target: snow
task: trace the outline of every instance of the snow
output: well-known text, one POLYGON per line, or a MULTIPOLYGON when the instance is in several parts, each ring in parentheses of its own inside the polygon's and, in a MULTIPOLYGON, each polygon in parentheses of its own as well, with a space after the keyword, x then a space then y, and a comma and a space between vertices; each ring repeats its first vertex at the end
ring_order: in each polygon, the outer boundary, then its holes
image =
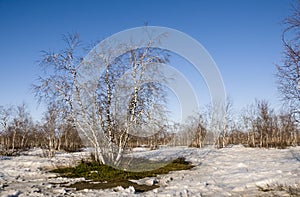
POLYGON ((192 162, 195 166, 192 170, 171 172, 169 174, 146 178, 134 181, 138 183, 159 184, 159 188, 140 194, 136 194, 133 187, 127 188, 118 187, 106 190, 91 190, 87 189, 78 191, 60 186, 58 183, 73 183, 84 179, 71 179, 59 177, 53 173, 49 173, 49 170, 61 166, 70 166, 89 155, 88 149, 87 151, 69 154, 65 153, 59 153, 53 158, 47 158, 43 157, 43 151, 39 149, 35 149, 24 153, 23 155, 15 157, 0 157, 0 196, 94 196, 244 196, 255 196, 288 195, 284 191, 274 190, 267 192, 260 191, 259 188, 266 188, 270 186, 282 185, 300 187, 300 147, 291 147, 287 149, 261 149, 245 148, 242 146, 233 146, 229 148, 217 149, 210 147, 200 149, 181 147, 164 148, 152 151, 146 150, 138 150, 134 154, 138 157, 144 156, 153 159, 161 159, 172 157, 184 156, 187 160, 192 162))

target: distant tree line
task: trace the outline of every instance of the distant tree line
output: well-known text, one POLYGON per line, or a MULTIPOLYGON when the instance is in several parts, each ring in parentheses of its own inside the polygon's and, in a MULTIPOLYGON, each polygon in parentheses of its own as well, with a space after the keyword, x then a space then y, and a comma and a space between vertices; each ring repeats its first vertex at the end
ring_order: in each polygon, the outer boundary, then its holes
POLYGON ((8 107, 0 106, 0 155, 16 155, 20 151, 28 150, 29 149, 38 147, 42 148, 46 150, 47 156, 53 156, 55 150, 76 151, 83 147, 82 141, 75 127, 70 124, 66 123, 61 124, 57 119, 57 114, 53 113, 53 108, 51 111, 49 107, 49 109, 44 115, 43 122, 34 122, 30 114, 27 109, 25 104, 17 106, 10 106, 8 107))
POLYGON ((277 148, 284 148, 288 146, 295 146, 300 145, 300 134, 299 125, 297 121, 291 113, 284 112, 280 113, 275 113, 267 101, 261 100, 263 101, 257 101, 252 105, 246 108, 240 117, 240 122, 239 126, 234 127, 228 132, 223 136, 218 138, 219 144, 222 144, 221 148, 222 147, 232 144, 242 144, 248 147, 254 147, 277 148))
MULTIPOLYGON (((283 148, 300 145, 300 134, 299 123, 291 113, 284 112, 276 114, 267 101, 258 101, 244 109, 242 113, 236 118, 226 121, 226 125, 220 126, 220 128, 227 129, 217 132, 211 128, 217 128, 212 126, 213 122, 209 118, 209 112, 204 112, 200 115, 192 117, 185 121, 185 124, 165 125, 157 132, 153 136, 139 137, 130 135, 128 141, 128 148, 141 147, 147 147, 151 149, 156 149, 160 146, 185 146, 201 148, 206 145, 214 145, 218 148, 222 148, 235 144, 241 144, 247 147, 274 148, 283 148)), ((53 106, 49 107, 47 111, 44 113, 42 122, 34 122, 24 103, 18 106, 12 106, 8 107, 0 106, 0 155, 15 155, 20 151, 26 150, 37 147, 43 148, 46 152, 46 156, 54 156, 55 151, 63 150, 68 151, 77 151, 85 145, 80 135, 72 122, 65 120, 64 117, 59 115, 59 111, 53 106)))

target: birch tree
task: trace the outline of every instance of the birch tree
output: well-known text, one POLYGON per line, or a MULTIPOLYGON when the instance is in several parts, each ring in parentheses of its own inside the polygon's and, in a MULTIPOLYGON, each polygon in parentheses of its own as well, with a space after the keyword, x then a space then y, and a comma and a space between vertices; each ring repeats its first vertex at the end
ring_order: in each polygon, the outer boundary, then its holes
POLYGON ((73 35, 65 36, 66 48, 58 52, 44 52, 40 64, 43 69, 45 74, 39 77, 37 82, 33 87, 35 93, 38 99, 49 104, 54 103, 63 109, 66 115, 65 118, 71 121, 78 130, 94 148, 95 159, 103 164, 108 164, 118 166, 121 161, 131 135, 136 131, 141 129, 145 131, 156 126, 158 129, 163 119, 165 99, 164 89, 162 85, 153 81, 149 81, 149 78, 154 77, 158 78, 163 77, 155 63, 163 63, 168 61, 168 56, 166 52, 159 49, 151 48, 152 42, 149 42, 144 48, 135 48, 120 43, 117 49, 106 46, 93 50, 88 59, 82 58, 85 53, 79 39, 79 35, 73 35), (113 53, 121 48, 126 48, 127 52, 117 57, 113 57, 113 53), (86 81, 82 80, 83 76, 87 76, 86 81))
POLYGON ((45 123, 43 126, 43 130, 48 140, 48 149, 47 156, 52 157, 54 156, 56 147, 56 139, 57 139, 56 135, 57 131, 59 128, 59 120, 58 110, 56 106, 54 105, 50 105, 44 115, 44 119, 45 123))
POLYGON ((299 32, 300 24, 300 8, 299 1, 293 10, 293 14, 287 18, 284 22, 286 28, 283 32, 282 37, 282 42, 284 47, 284 51, 283 64, 281 65, 276 65, 277 69, 277 75, 278 89, 281 94, 282 99, 285 103, 291 110, 291 112, 298 122, 299 124, 300 122, 300 67, 299 69, 300 63, 300 30, 299 32))
POLYGON ((14 121, 16 126, 17 124, 18 126, 19 133, 20 135, 19 144, 19 148, 24 149, 26 149, 28 138, 33 126, 33 123, 32 118, 29 112, 25 103, 24 103, 16 107, 17 112, 17 116, 14 121))
POLYGON ((203 114, 207 117, 205 117, 207 121, 207 128, 209 132, 213 135, 214 141, 214 145, 219 148, 221 148, 225 146, 226 142, 226 136, 228 135, 228 131, 230 127, 230 124, 232 124, 232 102, 229 98, 228 100, 227 98, 226 103, 220 102, 215 102, 211 103, 207 106, 206 113, 203 114))
POLYGON ((7 150, 5 150, 7 153, 10 143, 10 139, 8 133, 9 126, 12 120, 12 107, 8 107, 0 106, 0 129, 1 139, 0 144, 7 150))
POLYGON ((197 115, 189 117, 185 127, 187 131, 191 136, 191 138, 190 136, 191 142, 188 144, 186 145, 196 147, 198 148, 202 148, 206 134, 205 121, 204 123, 203 117, 199 114, 197 114, 197 115))

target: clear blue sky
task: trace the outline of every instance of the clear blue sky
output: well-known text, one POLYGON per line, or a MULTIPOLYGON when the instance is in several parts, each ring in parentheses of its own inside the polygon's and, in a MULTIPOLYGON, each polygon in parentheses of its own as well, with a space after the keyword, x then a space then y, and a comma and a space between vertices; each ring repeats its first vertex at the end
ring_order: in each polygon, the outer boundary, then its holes
POLYGON ((51 0, 0 0, 0 105, 27 103, 35 119, 39 119, 41 108, 36 108, 37 104, 30 91, 30 86, 40 73, 36 62, 39 58, 41 50, 58 49, 63 46, 62 35, 71 32, 78 32, 84 42, 89 42, 102 39, 123 30, 147 24, 155 26, 165 26, 179 30, 193 37, 205 47, 218 65, 225 84, 227 93, 232 98, 235 108, 239 109, 253 102, 255 98, 268 100, 277 108, 279 104, 274 75, 276 71, 274 64, 281 62, 282 54, 282 46, 280 38, 283 27, 281 23, 284 18, 291 14, 291 4, 297 2, 290 0, 184 0, 179 1, 173 0, 111 0, 107 1, 51 0))

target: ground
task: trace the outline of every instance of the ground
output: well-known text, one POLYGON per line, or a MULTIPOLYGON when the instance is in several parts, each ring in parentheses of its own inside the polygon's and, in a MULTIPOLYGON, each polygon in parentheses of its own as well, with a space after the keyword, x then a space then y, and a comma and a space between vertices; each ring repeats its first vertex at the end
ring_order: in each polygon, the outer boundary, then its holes
POLYGON ((65 153, 58 153, 55 158, 48 158, 42 157, 43 153, 40 149, 31 150, 17 157, 0 157, 0 196, 91 196, 275 196, 273 195, 283 196, 300 195, 300 147, 292 147, 285 149, 260 149, 246 148, 242 146, 234 146, 222 149, 217 149, 210 147, 199 149, 182 147, 170 148, 166 147, 162 149, 151 151, 138 151, 135 155, 158 159, 171 155, 183 156, 195 165, 193 169, 185 171, 178 171, 152 178, 146 178, 142 180, 134 180, 138 183, 158 184, 161 187, 138 195, 133 188, 123 188, 119 187, 106 190, 77 190, 63 186, 58 183, 70 184, 75 182, 82 181, 82 179, 72 179, 62 178, 48 170, 61 166, 71 165, 75 162, 89 155, 88 150, 81 152, 69 154, 65 153))

